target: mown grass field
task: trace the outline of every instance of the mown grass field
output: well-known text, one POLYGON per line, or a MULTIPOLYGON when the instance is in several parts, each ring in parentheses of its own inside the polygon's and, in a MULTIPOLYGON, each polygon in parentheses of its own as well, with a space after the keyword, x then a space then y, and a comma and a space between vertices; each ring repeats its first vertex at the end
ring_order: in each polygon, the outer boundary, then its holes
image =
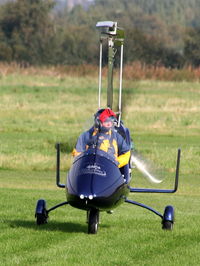
MULTIPOLYGON (((100 228, 97 235, 87 235, 86 213, 68 206, 60 208, 50 214, 50 220, 47 225, 36 227, 34 215, 36 201, 40 198, 45 198, 49 207, 65 200, 65 191, 55 187, 55 145, 57 141, 62 142, 62 180, 65 181, 66 173, 72 161, 70 153, 76 141, 77 136, 91 125, 93 116, 97 108, 97 77, 76 77, 21 74, 17 74, 2 75, 0 79, 0 220, 0 265, 198 265, 200 258, 199 252, 200 244, 199 226, 200 214, 199 200, 200 196, 200 168, 199 164, 200 150, 200 84, 195 82, 124 81, 123 103, 124 107, 124 124, 129 127, 137 150, 160 167, 164 169, 165 179, 161 187, 171 188, 173 184, 177 148, 181 147, 182 151, 179 191, 175 194, 169 195, 139 194, 131 194, 129 198, 150 205, 162 213, 166 205, 174 205, 176 213, 176 223, 172 232, 162 231, 160 218, 145 210, 138 207, 125 204, 116 209, 112 216, 102 212, 100 228)), ((133 170, 132 186, 152 186, 137 171, 133 170)), ((102 99, 106 99, 104 90, 102 99)))

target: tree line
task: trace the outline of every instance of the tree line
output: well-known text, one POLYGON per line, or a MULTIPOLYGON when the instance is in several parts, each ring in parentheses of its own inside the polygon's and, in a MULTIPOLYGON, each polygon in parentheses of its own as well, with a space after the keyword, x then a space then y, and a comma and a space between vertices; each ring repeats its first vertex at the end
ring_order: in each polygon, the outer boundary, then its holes
POLYGON ((98 64, 98 32, 95 27, 96 21, 107 20, 118 21, 119 25, 124 27, 126 36, 125 41, 125 54, 124 62, 127 63, 138 61, 145 64, 156 65, 160 65, 172 68, 180 68, 186 65, 199 66, 200 62, 200 21, 198 16, 200 9, 197 4, 198 0, 131 0, 94 0, 87 9, 80 5, 75 6, 72 10, 65 8, 55 10, 55 1, 51 0, 16 0, 5 4, 0 7, 0 61, 12 62, 13 61, 23 64, 36 65, 59 65, 98 64))

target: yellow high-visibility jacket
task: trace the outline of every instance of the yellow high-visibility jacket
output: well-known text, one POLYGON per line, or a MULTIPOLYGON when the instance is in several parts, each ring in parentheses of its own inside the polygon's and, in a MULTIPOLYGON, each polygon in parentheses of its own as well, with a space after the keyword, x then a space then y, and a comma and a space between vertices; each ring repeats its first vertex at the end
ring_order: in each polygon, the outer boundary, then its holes
POLYGON ((72 153, 73 156, 77 156, 91 147, 95 145, 98 149, 102 150, 109 153, 112 156, 114 156, 115 160, 119 163, 118 166, 120 168, 129 163, 130 155, 130 148, 123 137, 117 132, 113 130, 109 130, 108 132, 104 133, 98 132, 98 130, 94 129, 92 133, 91 130, 89 130, 81 134, 77 141, 76 147, 74 149, 72 153))

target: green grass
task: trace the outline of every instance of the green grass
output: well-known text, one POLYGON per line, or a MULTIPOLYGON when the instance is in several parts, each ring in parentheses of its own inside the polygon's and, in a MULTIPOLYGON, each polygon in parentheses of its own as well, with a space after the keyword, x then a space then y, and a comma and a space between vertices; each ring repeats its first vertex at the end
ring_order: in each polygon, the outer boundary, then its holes
MULTIPOLYGON (((125 125, 129 127, 137 150, 157 165, 164 169, 165 179, 160 187, 172 188, 175 169, 177 148, 181 146, 182 152, 180 175, 180 184, 178 192, 172 195, 138 194, 131 194, 128 198, 148 204, 162 213, 166 205, 174 205, 176 212, 176 223, 172 232, 162 231, 160 218, 141 208, 127 204, 122 205, 116 209, 113 215, 101 213, 101 223, 97 235, 87 235, 86 212, 65 205, 51 213, 49 223, 43 226, 37 227, 35 223, 34 214, 36 202, 39 198, 45 198, 49 207, 65 200, 65 191, 55 187, 55 142, 63 142, 61 160, 62 182, 65 182, 66 172, 69 168, 72 161, 70 153, 76 141, 77 136, 92 124, 92 116, 97 108, 97 79, 92 77, 78 78, 67 77, 12 74, 0 78, 0 111, 0 212, 0 265, 198 265, 200 257, 199 252, 199 221, 200 217, 199 210, 200 183, 199 179, 200 133, 200 87, 199 83, 183 82, 167 82, 145 81, 138 82, 124 81, 123 108, 125 125)), ((152 186, 141 175, 137 170, 133 170, 132 186, 152 186)), ((104 89, 103 98, 106 98, 104 89)))
MULTIPOLYGON (((41 197, 46 199, 49 207, 65 200, 65 192, 55 188, 53 180, 54 178, 52 172, 25 172, 1 171, 1 205, 0 209, 1 223, 1 265, 8 265, 106 265, 161 265, 170 265, 198 265, 199 255, 199 242, 200 238, 198 233, 199 215, 197 211, 199 208, 199 194, 184 191, 184 186, 181 185, 180 191, 175 195, 165 196, 167 195, 137 195, 129 197, 141 202, 145 202, 155 207, 162 212, 165 205, 169 204, 173 204, 176 210, 176 223, 173 232, 166 232, 161 229, 160 218, 140 208, 125 204, 116 209, 113 215, 109 215, 105 213, 101 213, 101 223, 97 235, 87 235, 86 213, 68 206, 60 208, 50 214, 50 220, 48 224, 43 226, 36 227, 34 217, 34 207, 37 199, 41 197)), ((190 179, 183 180, 185 184, 192 188, 191 184, 194 179, 193 175, 190 179)))

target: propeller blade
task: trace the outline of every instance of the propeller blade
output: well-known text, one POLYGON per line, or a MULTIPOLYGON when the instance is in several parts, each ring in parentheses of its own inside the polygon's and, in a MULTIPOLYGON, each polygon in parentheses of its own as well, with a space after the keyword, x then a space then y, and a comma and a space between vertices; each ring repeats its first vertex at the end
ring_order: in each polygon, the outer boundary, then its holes
POLYGON ((163 182, 164 177, 163 179, 161 176, 158 178, 158 173, 156 173, 157 171, 156 167, 153 164, 153 163, 146 159, 140 154, 137 152, 133 152, 131 156, 131 164, 134 168, 134 165, 142 174, 146 179, 152 183, 156 183, 158 184, 162 182, 163 182))

